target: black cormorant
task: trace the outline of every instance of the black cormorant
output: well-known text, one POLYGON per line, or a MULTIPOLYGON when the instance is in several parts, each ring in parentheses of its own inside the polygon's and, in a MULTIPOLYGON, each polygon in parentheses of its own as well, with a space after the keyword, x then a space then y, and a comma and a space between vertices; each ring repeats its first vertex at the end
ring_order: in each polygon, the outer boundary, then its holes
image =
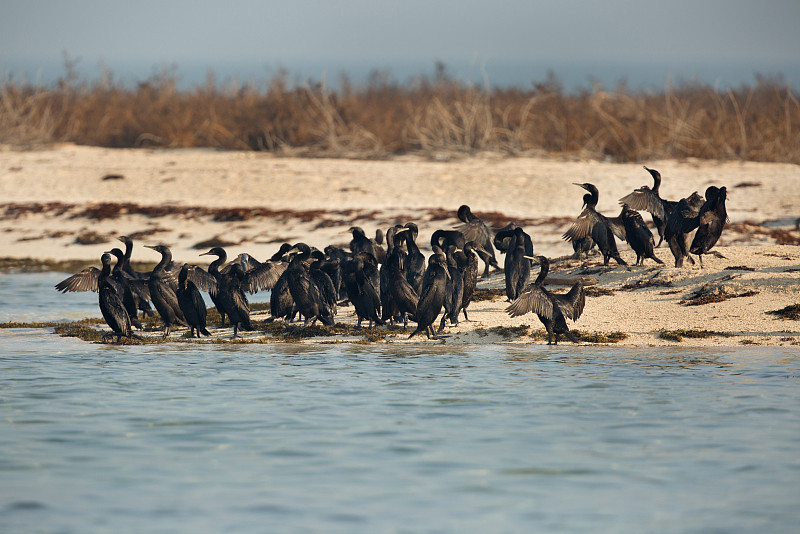
POLYGON ((103 335, 103 342, 111 335, 116 335, 116 341, 119 342, 122 337, 135 337, 132 332, 131 322, 130 317, 123 304, 117 288, 117 284, 111 280, 111 254, 107 252, 102 254, 101 259, 102 267, 97 280, 99 296, 99 306, 104 319, 112 331, 103 335))
POLYGON ((379 279, 377 267, 377 261, 372 254, 361 252, 356 254, 341 265, 343 281, 350 301, 354 308, 357 318, 357 326, 360 327, 362 320, 368 319, 370 329, 374 323, 384 326, 385 322, 381 318, 379 279))
POLYGON ((417 323, 417 327, 407 339, 411 339, 418 333, 425 331, 429 339, 439 339, 432 327, 443 307, 446 293, 446 285, 449 274, 447 268, 447 259, 444 253, 436 246, 433 254, 429 257, 428 264, 423 280, 422 292, 418 301, 417 312, 414 319, 417 323))
MULTIPOLYGON (((406 256, 400 246, 389 246, 386 262, 381 270, 381 275, 385 277, 385 286, 381 284, 381 291, 386 291, 390 297, 387 301, 401 318, 405 329, 409 315, 413 316, 416 312, 418 299, 418 295, 407 279, 402 267, 402 263, 406 256)), ((387 245, 391 244, 391 239, 397 239, 397 234, 390 230, 386 235, 387 245)), ((384 309, 383 317, 385 320, 387 316, 384 309)), ((407 232, 407 227, 402 230, 407 232)))
POLYGON ((357 254, 363 252, 371 254, 375 257, 379 264, 382 264, 385 257, 385 251, 375 240, 367 237, 364 231, 361 227, 353 226, 348 231, 352 233, 352 239, 349 245, 350 249, 353 254, 357 254))
POLYGON ((703 267, 702 255, 708 253, 711 248, 715 245, 719 238, 727 221, 726 202, 727 190, 725 186, 719 188, 712 186, 707 189, 705 194, 706 200, 700 210, 698 217, 698 226, 697 231, 692 241, 689 252, 698 255, 701 268, 703 267))
POLYGON ((501 242, 505 248, 504 270, 506 294, 509 301, 516 299, 529 283, 531 262, 528 258, 533 255, 532 239, 521 227, 514 226, 513 230, 506 230, 499 232, 495 237, 496 242, 501 242))
POLYGON ((418 235, 418 227, 414 222, 409 222, 404 225, 408 230, 404 235, 406 243, 407 256, 405 262, 405 271, 407 280, 414 290, 417 295, 421 292, 423 275, 425 271, 426 263, 425 257, 420 250, 416 242, 418 235))
POLYGON ((660 264, 664 263, 654 253, 654 239, 652 233, 644 222, 643 219, 639 213, 629 208, 627 204, 623 204, 622 210, 620 215, 625 231, 626 240, 637 255, 636 265, 643 265, 644 258, 649 258, 660 264))
POLYGON ((310 247, 304 243, 297 243, 289 252, 291 260, 286 271, 289 290, 299 313, 304 316, 304 327, 310 324, 314 324, 318 319, 325 324, 330 325, 334 324, 332 311, 325 301, 317 285, 309 272, 309 268, 304 262, 310 258, 310 247))
POLYGON ((473 295, 477 285, 478 271, 478 257, 475 252, 478 247, 475 242, 467 242, 463 250, 466 260, 466 264, 462 273, 464 283, 463 294, 461 309, 464 315, 465 320, 469 321, 467 313, 467 309, 472 300, 473 295))
POLYGON ((590 236, 597 245, 603 255, 604 265, 608 265, 609 259, 613 257, 620 266, 628 264, 620 257, 614 236, 615 232, 619 234, 622 239, 623 230, 612 225, 606 217, 595 210, 599 199, 599 193, 597 187, 590 183, 576 184, 589 192, 583 196, 585 208, 569 230, 562 237, 572 242, 590 236))
MULTIPOLYGON (((174 323, 186 327, 186 322, 177 300, 172 281, 172 274, 167 271, 167 266, 172 263, 172 255, 170 249, 164 245, 146 246, 162 255, 161 260, 153 269, 148 280, 148 286, 152 302, 165 324, 164 337, 168 336, 174 323)), ((173 284, 177 287, 177 279, 173 284)))
POLYGON ((206 305, 197 287, 188 277, 190 267, 185 262, 179 272, 178 281, 178 287, 176 294, 180 308, 183 313, 190 330, 190 337, 194 337, 196 331, 198 339, 202 334, 207 336, 211 335, 206 326, 206 322, 207 310, 206 305))
MULTIPOLYGON (((439 327, 439 332, 443 331, 447 320, 449 319, 451 325, 457 325, 463 299, 463 275, 457 258, 463 251, 451 245, 446 251, 447 267, 448 275, 445 287, 444 313, 441 319, 439 327)), ((462 265, 466 267, 466 257, 463 257, 462 265)))
MULTIPOLYGON (((457 212, 457 217, 464 223, 456 227, 464 236, 465 241, 472 241, 478 244, 481 248, 476 251, 485 265, 485 267, 482 277, 488 277, 490 265, 499 269, 492 242, 492 234, 487 225, 478 217, 473 214, 468 205, 461 205, 457 212)), ((456 246, 463 250, 463 244, 456 246)))
POLYGON ((569 292, 565 294, 553 294, 544 287, 544 281, 549 271, 549 260, 543 256, 529 258, 540 265, 541 270, 535 281, 513 302, 507 307, 506 311, 510 316, 515 317, 531 312, 536 313, 548 332, 548 345, 558 343, 559 334, 563 334, 577 344, 577 340, 568 329, 565 318, 576 321, 582 313, 585 303, 585 294, 582 281, 575 282, 569 292))
POLYGON ((145 299, 149 300, 149 292, 146 284, 146 280, 136 280, 123 270, 124 254, 120 248, 113 248, 109 253, 116 257, 117 261, 112 270, 111 277, 116 284, 124 306, 130 318, 131 324, 136 328, 141 330, 143 328, 137 317, 139 308, 140 302, 145 299))
POLYGON ((645 167, 643 168, 650 173, 654 182, 653 187, 643 186, 623 197, 619 201, 620 204, 627 204, 629 208, 639 211, 646 211, 650 213, 659 235, 659 242, 654 246, 659 247, 663 241, 667 220, 674 207, 677 205, 677 201, 669 201, 660 197, 659 191, 662 179, 659 171, 645 167))
POLYGON ((704 199, 696 191, 688 197, 680 200, 669 215, 665 229, 665 237, 675 260, 675 267, 679 268, 683 266, 684 259, 688 259, 690 263, 695 264, 694 259, 689 255, 688 246, 688 240, 689 234, 697 229, 699 222, 698 215, 704 203, 704 199))

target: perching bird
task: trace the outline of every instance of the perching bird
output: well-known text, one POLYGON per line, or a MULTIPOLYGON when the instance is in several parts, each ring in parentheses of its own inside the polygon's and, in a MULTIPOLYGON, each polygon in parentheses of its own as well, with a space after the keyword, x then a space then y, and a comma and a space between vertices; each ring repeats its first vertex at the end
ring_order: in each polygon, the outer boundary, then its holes
POLYGON ((664 234, 668 217, 677 204, 675 201, 669 201, 661 198, 659 191, 662 179, 658 170, 643 167, 650 173, 654 182, 653 188, 644 185, 618 200, 621 205, 627 204, 631 209, 639 211, 646 211, 650 213, 659 235, 659 241, 656 247, 660 246, 664 238, 664 234))
MULTIPOLYGON (((442 332, 448 319, 451 325, 457 325, 463 299, 463 275, 457 259, 464 252, 451 245, 446 252, 448 277, 445 285, 444 313, 441 319, 438 332, 442 332)), ((462 261, 462 267, 466 265, 466 256, 462 261)))
POLYGON ((412 222, 408 222, 403 226, 409 230, 402 234, 406 241, 406 246, 407 256, 405 260, 405 271, 407 280, 418 296, 420 294, 422 286, 422 281, 426 266, 426 261, 424 256, 417 245, 416 240, 418 236, 418 228, 416 224, 412 222))
MULTIPOLYGON (((402 267, 402 263, 406 256, 400 246, 390 246, 386 261, 381 271, 382 276, 385 272, 385 286, 381 283, 381 291, 385 291, 390 296, 387 300, 401 318, 403 322, 404 331, 407 326, 408 315, 412 316, 417 312, 418 295, 407 279, 402 267)), ((397 234, 390 230, 386 233, 387 245, 393 240, 397 238, 397 234)), ((386 318, 385 308, 383 318, 386 318)), ((405 227, 403 231, 409 231, 405 227)))
POLYGON ((654 253, 654 239, 652 233, 646 225, 638 212, 630 209, 627 204, 623 204, 622 210, 620 215, 625 231, 626 240, 637 255, 636 265, 643 265, 644 258, 649 258, 660 264, 664 263, 654 253))
POLYGON ((374 323, 380 325, 387 324, 381 318, 381 313, 377 261, 372 254, 361 252, 344 262, 341 267, 343 280, 350 301, 354 308, 357 318, 357 327, 361 327, 362 320, 367 319, 371 329, 374 323))
POLYGON ((178 303, 174 288, 177 284, 177 280, 172 281, 172 273, 166 269, 172 262, 172 255, 170 249, 163 245, 145 246, 161 254, 161 260, 152 271, 148 280, 148 286, 152 302, 165 324, 164 338, 168 337, 173 324, 188 326, 178 303))
POLYGON ((698 217, 698 227, 690 248, 690 253, 698 255, 701 268, 703 267, 702 255, 708 253, 718 240, 727 221, 726 202, 727 191, 725 186, 719 188, 712 186, 705 191, 706 201, 700 210, 698 217))
POLYGON ((334 325, 333 312, 324 299, 320 290, 310 273, 305 261, 309 259, 311 254, 310 247, 304 243, 297 243, 289 252, 291 260, 286 270, 288 287, 298 311, 304 318, 304 327, 315 323, 317 319, 328 325, 334 325))
MULTIPOLYGON (((461 205, 457 212, 457 217, 464 223, 456 227, 463 235, 466 241, 472 241, 477 243, 480 247, 478 254, 481 259, 484 263, 485 267, 482 277, 488 277, 490 265, 499 269, 492 243, 492 234, 488 227, 483 220, 473 214, 469 206, 461 205)), ((463 250, 463 244, 457 246, 463 250)))
POLYGON ((408 339, 412 338, 418 333, 425 331, 429 339, 440 339, 433 330, 433 324, 442 310, 446 293, 446 285, 449 274, 447 268, 447 260, 445 254, 436 246, 433 254, 429 257, 428 264, 423 280, 422 290, 417 307, 417 312, 414 318, 418 325, 408 339))
POLYGON ((504 230, 496 234, 495 241, 501 241, 505 249, 504 269, 506 294, 509 301, 515 300, 528 284, 530 276, 531 261, 526 258, 533 255, 532 241, 529 235, 524 232, 523 228, 514 225, 513 229, 504 230))
POLYGON ((184 263, 179 273, 178 280, 178 287, 176 294, 180 308, 183 313, 190 330, 190 337, 194 337, 196 331, 198 339, 202 335, 211 336, 206 327, 207 307, 195 283, 188 279, 189 265, 184 263))
POLYGON ((685 259, 694 264, 694 260, 690 255, 688 241, 690 233, 696 230, 699 224, 698 216, 705 200, 695 191, 688 197, 680 200, 674 208, 667 220, 664 237, 667 242, 675 260, 675 268, 681 268, 685 259))
POLYGON ((474 242, 469 242, 465 244, 463 252, 466 258, 466 264, 462 272, 464 283, 462 302, 461 309, 464 315, 465 320, 469 322, 467 309, 470 304, 477 285, 478 271, 478 257, 475 251, 478 247, 474 242))
POLYGON ((513 302, 505 309, 510 316, 515 317, 531 312, 536 313, 540 320, 544 325, 548 334, 548 345, 558 343, 559 334, 563 334, 573 342, 578 342, 569 330, 566 323, 566 318, 576 321, 582 314, 585 303, 585 295, 582 280, 575 282, 569 292, 565 294, 553 294, 544 287, 544 281, 549 271, 549 260, 543 256, 528 258, 540 265, 541 270, 535 281, 513 302))
POLYGON ((613 257, 620 266, 628 264, 620 257, 614 236, 615 232, 620 238, 624 237, 622 228, 612 225, 605 216, 595 210, 599 199, 599 190, 591 183, 575 184, 589 191, 583 198, 585 207, 570 229, 563 235, 563 239, 573 242, 589 236, 594 240, 603 255, 604 265, 608 265, 609 259, 613 257))
POLYGON ((112 331, 103 335, 103 341, 112 335, 116 335, 116 341, 119 343, 122 337, 126 337, 130 338, 135 337, 132 332, 130 317, 123 304, 120 296, 118 292, 118 285, 111 280, 111 254, 107 252, 102 254, 101 259, 102 267, 97 280, 99 296, 99 306, 104 319, 112 331))

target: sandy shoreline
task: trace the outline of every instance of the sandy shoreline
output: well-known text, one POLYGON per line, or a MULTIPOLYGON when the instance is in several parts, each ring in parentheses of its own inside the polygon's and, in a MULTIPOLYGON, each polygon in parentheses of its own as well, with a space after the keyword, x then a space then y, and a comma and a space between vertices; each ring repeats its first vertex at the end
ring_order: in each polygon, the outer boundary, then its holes
MULTIPOLYGON (((457 206, 466 204, 496 225, 515 219, 533 236, 536 253, 558 258, 572 252, 560 236, 580 210, 583 191, 570 183, 590 181, 600 189, 599 210, 611 216, 619 213, 617 199, 639 186, 653 184, 641 165, 537 158, 503 158, 487 155, 446 162, 434 162, 411 156, 382 161, 280 158, 261 153, 202 150, 115 150, 67 145, 36 151, 0 150, 0 178, 3 257, 95 260, 104 250, 117 245, 114 235, 136 234, 135 260, 155 261, 158 255, 141 245, 162 242, 171 246, 177 261, 198 262, 202 243, 215 238, 227 241, 230 256, 246 251, 261 260, 274 253, 282 241, 303 241, 318 247, 349 242, 348 226, 359 225, 369 232, 413 219, 421 226, 420 242, 426 243, 433 230, 455 226, 457 206)), ((559 264, 559 275, 576 276, 589 272, 609 294, 589 298, 583 316, 569 327, 588 332, 626 332, 622 345, 660 345, 677 343, 659 336, 661 331, 696 330, 723 333, 706 338, 684 338, 682 345, 792 344, 800 341, 800 322, 779 319, 765 312, 800 303, 800 228, 800 169, 797 165, 690 161, 646 162, 663 174, 662 197, 677 199, 712 185, 727 185, 729 223, 716 249, 723 257, 707 257, 703 271, 697 266, 672 269, 672 256, 664 246, 655 252, 668 265, 597 270, 597 256, 587 264, 574 262, 559 264), (680 304, 703 285, 735 298, 698 306, 680 304)), ((529 337, 502 337, 500 328, 530 325, 533 331, 542 328, 535 316, 507 317, 504 298, 473 303, 469 309, 471 321, 449 329, 448 343, 531 342, 529 337)), ((632 263, 636 258, 626 243, 619 245, 624 259, 632 263)), ((499 273, 481 286, 503 287, 503 277, 499 273)), ((336 322, 348 322, 353 308, 343 308, 336 322)), ((389 337, 392 342, 401 342, 406 336, 389 337)))

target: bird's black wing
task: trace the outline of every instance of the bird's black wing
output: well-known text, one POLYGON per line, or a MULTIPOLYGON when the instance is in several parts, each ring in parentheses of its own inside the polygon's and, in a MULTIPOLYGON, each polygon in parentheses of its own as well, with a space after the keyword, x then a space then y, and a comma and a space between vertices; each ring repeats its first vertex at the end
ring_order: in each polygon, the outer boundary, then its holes
POLYGON ((73 292, 98 291, 98 282, 101 270, 93 266, 81 271, 56 284, 55 288, 62 293, 73 292))
POLYGON ((591 232, 595 225, 602 221, 596 211, 585 209, 583 211, 573 223, 569 230, 563 234, 562 238, 571 241, 582 239, 591 234, 591 232))
POLYGON ((585 304, 585 292, 583 286, 583 282, 580 280, 575 282, 569 292, 563 295, 555 295, 556 301, 564 316, 576 321, 582 314, 585 304))
POLYGON ((646 211, 663 220, 667 217, 666 216, 661 198, 656 194, 647 186, 642 186, 618 200, 620 204, 627 204, 631 209, 639 211, 646 211))
POLYGON ((280 277, 286 270, 289 265, 284 262, 277 262, 267 261, 246 272, 242 285, 243 289, 249 293, 253 293, 262 290, 271 290, 275 285, 280 277))
POLYGON ((524 291, 506 308, 506 312, 513 317, 519 316, 531 312, 535 313, 549 319, 553 317, 553 304, 548 295, 541 287, 535 284, 532 284, 524 291))

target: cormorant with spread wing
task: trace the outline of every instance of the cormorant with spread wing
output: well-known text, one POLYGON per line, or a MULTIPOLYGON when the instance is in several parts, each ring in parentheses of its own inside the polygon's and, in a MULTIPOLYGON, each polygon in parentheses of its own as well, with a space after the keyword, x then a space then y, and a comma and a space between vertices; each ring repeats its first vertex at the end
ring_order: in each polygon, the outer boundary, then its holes
POLYGON ((599 192, 596 186, 590 183, 576 184, 589 192, 583 196, 584 204, 584 209, 568 231, 563 235, 564 239, 572 242, 582 239, 587 236, 591 237, 597 245, 603 255, 604 265, 608 265, 609 259, 613 257, 620 266, 628 264, 620 257, 614 236, 615 234, 624 240, 624 230, 617 225, 613 225, 607 218, 595 209, 599 200, 599 192))
POLYGON ((677 204, 677 201, 669 201, 661 198, 659 192, 662 179, 658 170, 647 168, 645 165, 644 169, 650 173, 653 179, 654 183, 653 187, 643 186, 637 189, 620 199, 619 203, 623 205, 627 204, 629 208, 639 211, 646 211, 650 213, 659 235, 660 239, 656 247, 660 246, 664 238, 665 231, 667 220, 672 211, 677 204))
POLYGON ((544 281, 549 271, 549 260, 543 256, 528 258, 540 265, 541 270, 535 281, 513 302, 505 309, 512 318, 531 312, 536 313, 540 320, 544 325, 548 334, 548 345, 558 343, 559 334, 563 334, 573 342, 578 343, 578 341, 567 328, 566 318, 576 321, 582 314, 585 303, 585 294, 582 280, 575 282, 569 292, 565 294, 553 294, 544 287, 544 281))

